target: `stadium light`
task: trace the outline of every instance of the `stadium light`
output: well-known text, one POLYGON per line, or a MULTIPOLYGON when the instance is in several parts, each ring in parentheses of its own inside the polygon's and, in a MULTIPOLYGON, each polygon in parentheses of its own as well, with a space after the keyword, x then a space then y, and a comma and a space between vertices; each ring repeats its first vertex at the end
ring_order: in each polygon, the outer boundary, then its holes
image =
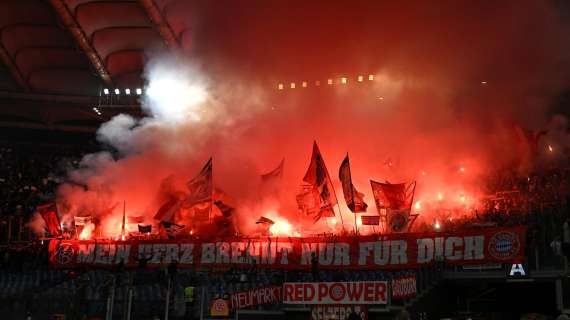
POLYGON ((136 90, 136 94, 139 95, 143 94, 142 93, 142 89, 141 88, 137 88, 136 90))
POLYGON ((307 82, 305 81, 302 82, 302 87, 305 88, 307 87, 307 82))
POLYGON ((319 81, 315 81, 315 86, 320 86, 321 82, 319 81))
POLYGON ((358 82, 363 82, 363 76, 361 75, 359 75, 357 79, 358 82))
POLYGON ((104 88, 103 91, 105 95, 109 95, 109 89, 108 88, 104 88))
POLYGON ((281 83, 279 83, 278 86, 278 90, 283 90, 284 89, 284 85, 281 83))
POLYGON ((132 94, 131 93, 130 89, 128 87, 126 90, 125 88, 125 93, 128 95, 132 94))
POLYGON ((290 88, 293 89, 295 89, 296 85, 294 82, 290 84, 290 88))
POLYGON ((332 85, 333 84, 333 80, 332 79, 328 79, 327 82, 328 85, 332 85))
POLYGON ((375 75, 371 74, 368 76, 368 80, 371 81, 373 81, 374 80, 374 76, 375 75))
POLYGON ((347 78, 345 77, 341 77, 341 83, 343 84, 347 84, 347 78))
POLYGON ((116 88, 114 91, 115 94, 118 95, 120 94, 120 89, 116 88))

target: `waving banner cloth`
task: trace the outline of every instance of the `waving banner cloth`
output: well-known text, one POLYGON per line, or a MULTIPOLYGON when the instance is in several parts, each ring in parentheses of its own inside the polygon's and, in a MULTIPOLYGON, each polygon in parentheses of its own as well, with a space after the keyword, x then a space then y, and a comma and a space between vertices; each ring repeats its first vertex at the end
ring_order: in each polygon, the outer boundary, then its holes
POLYGON ((182 201, 175 197, 171 197, 170 199, 161 206, 155 215, 153 219, 166 222, 170 222, 173 220, 174 216, 178 210, 180 210, 182 203, 182 201))
POLYGON ((57 205, 54 201, 46 204, 37 206, 36 210, 42 217, 46 224, 47 230, 51 236, 56 237, 61 236, 62 232, 59 218, 58 213, 57 205))
POLYGON ((52 240, 49 247, 50 259, 53 266, 64 268, 87 266, 92 267, 112 267, 122 263, 129 267, 138 267, 138 257, 153 257, 148 263, 148 267, 157 268, 165 267, 174 261, 178 261, 178 267, 183 268, 201 267, 206 268, 250 268, 253 263, 260 268, 310 270, 316 257, 317 268, 326 269, 396 269, 421 267, 443 259, 448 264, 521 263, 524 259, 525 241, 525 228, 489 228, 450 232, 418 233, 396 233, 383 235, 380 239, 376 235, 353 237, 310 237, 304 238, 274 237, 238 238, 234 237, 193 238, 162 240, 151 239, 118 241, 108 240, 52 240))
POLYGON ((377 208, 379 213, 385 212, 389 231, 394 232, 403 232, 407 231, 411 221, 418 215, 411 216, 410 213, 414 196, 416 183, 415 181, 409 184, 403 183, 396 184, 386 183, 382 183, 371 180, 371 185, 377 208))
POLYGON ((315 210, 308 210, 307 212, 314 215, 315 222, 319 220, 323 217, 334 217, 335 215, 333 208, 338 203, 331 180, 325 165, 324 161, 316 143, 314 141, 311 162, 307 171, 303 179, 304 183, 306 183, 303 187, 302 197, 297 196, 297 202, 301 201, 307 208, 310 204, 314 205, 315 210))
POLYGON ((276 168, 271 171, 260 176, 261 179, 259 187, 259 196, 263 199, 278 199, 281 195, 283 184, 284 162, 284 157, 276 168))
POLYGON ((187 186, 190 192, 187 201, 187 205, 192 205, 200 203, 208 202, 212 201, 213 190, 212 175, 212 158, 210 158, 199 174, 194 178, 187 183, 187 186))
POLYGON ((382 183, 371 180, 370 181, 377 208, 382 209, 403 210, 411 208, 415 189, 415 182, 409 184, 403 183, 396 184, 386 183, 382 183))
POLYGON ((351 173, 348 153, 340 166, 339 173, 339 178, 342 184, 344 198, 348 207, 353 213, 362 212, 366 212, 368 205, 364 201, 364 194, 357 191, 352 182, 351 173))

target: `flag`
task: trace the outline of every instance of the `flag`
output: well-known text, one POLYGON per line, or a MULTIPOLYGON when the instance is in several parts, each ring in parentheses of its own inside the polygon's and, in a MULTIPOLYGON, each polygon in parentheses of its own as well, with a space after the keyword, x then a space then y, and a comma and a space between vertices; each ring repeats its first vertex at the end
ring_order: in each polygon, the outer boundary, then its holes
POLYGON ((262 198, 266 197, 270 197, 279 198, 282 186, 283 175, 284 169, 284 157, 276 168, 269 172, 261 175, 260 194, 262 198))
POLYGON ((172 220, 175 214, 180 208, 182 204, 182 201, 175 197, 171 197, 170 199, 161 206, 157 212, 154 217, 155 220, 164 221, 168 222, 172 220))
POLYGON ((361 218, 362 225, 379 225, 380 221, 380 216, 376 215, 368 216, 364 216, 364 214, 361 218))
POLYGON ((226 204, 220 200, 218 200, 214 202, 214 204, 220 211, 224 217, 228 218, 233 215, 234 209, 234 208, 226 204))
POLYGON ((277 168, 276 168, 269 172, 265 174, 262 174, 261 177, 262 182, 271 182, 275 180, 281 180, 283 176, 284 164, 284 158, 283 158, 277 168))
POLYGON ((177 235, 180 231, 184 229, 184 225, 181 225, 170 222, 165 221, 161 221, 160 225, 168 237, 171 238, 177 235))
POLYGON ((404 183, 396 184, 375 182, 371 180, 371 184, 377 208, 380 213, 384 209, 386 213, 387 222, 391 232, 402 232, 407 230, 410 223, 411 216, 410 214, 416 183, 415 181, 408 184, 404 183))
POLYGON ((366 212, 368 205, 363 201, 364 194, 357 191, 352 182, 351 173, 348 154, 347 154, 340 167, 339 172, 339 178, 342 184, 344 198, 348 207, 353 213, 362 212, 366 212))
POLYGON ((152 226, 150 225, 142 225, 138 224, 138 231, 141 233, 150 233, 152 230, 152 226))
MULTIPOLYGON (((311 162, 303 180, 312 189, 308 193, 303 190, 303 196, 297 199, 307 200, 311 203, 313 201, 307 199, 312 196, 315 203, 314 203, 317 210, 314 216, 315 221, 317 221, 322 217, 335 216, 333 208, 338 202, 334 190, 332 183, 325 164, 316 142, 314 141, 311 162)), ((307 203, 303 203, 302 206, 306 207, 307 203)))
POLYGON ((188 205, 193 205, 199 203, 208 202, 212 201, 213 188, 212 177, 212 158, 210 158, 206 164, 197 176, 189 181, 187 184, 190 193, 186 201, 188 205))
POLYGON ((272 220, 263 216, 261 216, 256 222, 256 224, 262 224, 269 225, 273 225, 275 222, 272 220))
POLYGON ((416 182, 415 181, 409 184, 403 183, 396 184, 386 183, 382 183, 371 180, 371 185, 374 197, 378 210, 385 209, 400 210, 407 209, 411 209, 416 182))
POLYGON ((319 196, 318 192, 312 185, 304 184, 301 185, 301 189, 300 193, 296 195, 296 199, 299 209, 303 214, 308 215, 313 215, 317 213, 320 209, 318 200, 319 196))
POLYGON ((302 190, 296 197, 298 207, 301 213, 308 216, 312 216, 315 223, 323 217, 334 217, 335 215, 334 211, 331 207, 327 209, 321 208, 320 203, 320 197, 319 190, 311 185, 303 184, 301 186, 302 190))
POLYGON ((62 232, 56 203, 52 202, 47 204, 41 205, 37 207, 37 210, 44 220, 48 231, 53 237, 57 237, 61 235, 62 232))

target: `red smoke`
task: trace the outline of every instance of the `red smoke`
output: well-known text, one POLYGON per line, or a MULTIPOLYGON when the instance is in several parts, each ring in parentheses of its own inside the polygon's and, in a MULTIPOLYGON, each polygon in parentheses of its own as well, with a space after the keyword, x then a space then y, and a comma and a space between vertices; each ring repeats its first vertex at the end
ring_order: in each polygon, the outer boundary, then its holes
MULTIPOLYGON (((345 205, 337 176, 340 164, 347 151, 350 156, 354 184, 365 196, 369 213, 376 213, 369 184, 370 179, 394 182, 418 180, 416 199, 422 219, 430 223, 437 218, 429 208, 438 205, 456 208, 476 206, 482 193, 483 177, 490 172, 505 167, 523 168, 512 127, 516 123, 532 129, 544 128, 550 116, 548 106, 568 81, 562 70, 568 67, 567 28, 548 1, 516 1, 493 3, 466 1, 450 1, 444 5, 424 2, 409 4, 356 1, 350 4, 337 2, 267 2, 230 9, 209 1, 176 10, 173 19, 182 23, 184 14, 194 28, 183 36, 192 39, 185 52, 175 55, 156 55, 147 66, 149 84, 173 75, 176 80, 203 87, 208 97, 187 109, 187 116, 173 120, 166 115, 177 99, 168 99, 169 106, 148 98, 144 107, 151 115, 142 121, 120 116, 103 125, 98 134, 100 140, 118 150, 119 156, 112 157, 106 153, 86 156, 80 169, 70 173, 70 178, 88 188, 67 184, 59 188, 65 216, 90 214, 101 217, 105 232, 116 234, 120 229, 122 202, 126 201, 128 215, 145 215, 147 223, 170 193, 186 192, 185 183, 197 174, 209 157, 213 157, 214 184, 233 198, 237 211, 234 222, 241 232, 248 234, 255 231, 255 221, 263 214, 274 220, 287 220, 292 226, 291 232, 308 233, 339 229, 330 222, 313 225, 310 218, 298 216, 295 195, 310 160, 312 141, 317 140, 336 189, 344 222, 350 230, 354 220, 345 205), (259 175, 275 168, 285 156, 283 195, 278 201, 259 198, 259 175), (376 75, 374 81, 357 83, 356 76, 376 75), (341 76, 349 77, 346 85, 338 83, 341 76), (328 78, 334 79, 335 86, 325 85, 328 78), (276 90, 278 83, 284 83, 286 90, 276 90), (308 88, 299 88, 302 81, 308 81, 308 88), (291 82, 297 82, 297 89, 288 89, 291 82)), ((553 125, 558 127, 557 134, 550 133, 543 139, 564 149, 568 141, 565 118, 557 118, 553 125)))

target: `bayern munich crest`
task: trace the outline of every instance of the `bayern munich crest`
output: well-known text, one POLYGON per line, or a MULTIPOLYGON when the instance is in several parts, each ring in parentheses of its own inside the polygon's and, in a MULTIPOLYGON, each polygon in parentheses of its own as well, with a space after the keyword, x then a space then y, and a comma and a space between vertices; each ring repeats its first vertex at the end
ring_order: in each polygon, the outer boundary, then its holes
POLYGON ((56 252, 55 259, 57 264, 62 265, 68 264, 72 262, 74 254, 73 244, 63 242, 59 244, 56 252))
POLYGON ((489 241, 488 249, 491 256, 499 260, 507 260, 512 258, 518 254, 520 247, 520 242, 516 233, 512 232, 505 231, 501 231, 494 234, 489 241))

